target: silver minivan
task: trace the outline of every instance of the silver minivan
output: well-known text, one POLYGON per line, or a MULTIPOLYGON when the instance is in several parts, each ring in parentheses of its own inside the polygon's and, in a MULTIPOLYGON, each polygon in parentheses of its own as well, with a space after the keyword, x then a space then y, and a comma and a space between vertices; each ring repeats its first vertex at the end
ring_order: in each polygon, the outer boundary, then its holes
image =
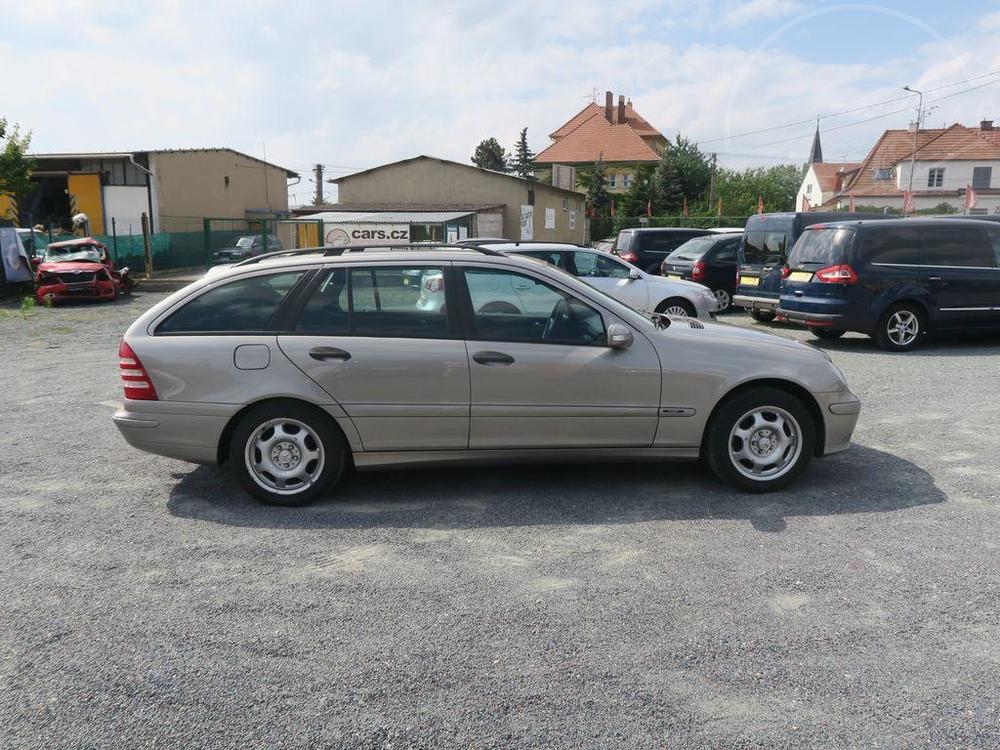
POLYGON ((247 492, 267 503, 298 506, 330 493, 346 468, 455 462, 618 459, 693 460, 702 457, 719 477, 751 493, 783 487, 803 472, 812 458, 847 449, 861 406, 825 353, 807 344, 727 325, 634 310, 562 270, 535 259, 478 247, 330 248, 263 256, 214 272, 150 308, 126 332, 119 351, 125 401, 113 419, 128 443, 143 450, 198 463, 228 463, 247 492), (494 306, 496 291, 514 287, 525 303, 520 310, 494 306), (445 305, 426 306, 428 294, 446 293, 445 305))

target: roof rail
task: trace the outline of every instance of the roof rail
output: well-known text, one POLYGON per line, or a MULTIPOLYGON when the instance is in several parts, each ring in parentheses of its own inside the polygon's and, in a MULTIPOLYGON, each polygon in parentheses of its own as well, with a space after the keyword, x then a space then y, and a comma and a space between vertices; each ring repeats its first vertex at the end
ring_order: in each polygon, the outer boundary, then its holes
POLYGON ((528 240, 498 239, 494 238, 477 241, 473 238, 459 242, 466 247, 485 247, 491 245, 512 245, 516 246, 537 244, 548 245, 565 245, 586 248, 586 246, 574 242, 554 240, 528 240))
POLYGON ((391 252, 404 251, 423 251, 443 249, 461 250, 468 252, 478 252, 482 254, 496 256, 504 256, 502 252, 485 247, 473 245, 461 245, 445 243, 429 243, 425 244, 411 243, 396 245, 375 245, 363 244, 336 246, 324 246, 271 252, 252 257, 233 265, 233 267, 240 267, 257 263, 267 259, 312 254, 321 254, 325 256, 338 256, 354 252, 375 251, 391 252))

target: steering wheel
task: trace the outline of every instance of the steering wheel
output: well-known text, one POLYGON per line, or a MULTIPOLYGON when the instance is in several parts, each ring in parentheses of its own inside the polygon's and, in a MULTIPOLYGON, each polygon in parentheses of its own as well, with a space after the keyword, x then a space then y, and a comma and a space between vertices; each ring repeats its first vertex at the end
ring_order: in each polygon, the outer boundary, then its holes
POLYGON ((557 325, 562 322, 566 322, 572 319, 572 314, 570 306, 565 299, 562 299, 555 304, 552 310, 544 329, 542 339, 548 339, 557 325))

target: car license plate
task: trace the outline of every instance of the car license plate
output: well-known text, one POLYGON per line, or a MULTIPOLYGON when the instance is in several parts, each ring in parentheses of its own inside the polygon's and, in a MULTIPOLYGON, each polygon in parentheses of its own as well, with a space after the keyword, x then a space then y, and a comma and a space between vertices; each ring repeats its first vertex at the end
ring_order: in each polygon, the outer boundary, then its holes
POLYGON ((678 280, 682 280, 682 276, 678 274, 668 273, 664 275, 666 278, 678 280))
POLYGON ((89 282, 76 282, 66 284, 67 289, 71 291, 81 290, 89 288, 91 286, 89 282))
POLYGON ((741 277, 740 282, 740 286, 752 286, 754 287, 759 286, 759 278, 755 277, 741 277))
POLYGON ((813 275, 811 272, 795 271, 796 272, 791 272, 788 278, 791 281, 807 282, 811 280, 813 275))

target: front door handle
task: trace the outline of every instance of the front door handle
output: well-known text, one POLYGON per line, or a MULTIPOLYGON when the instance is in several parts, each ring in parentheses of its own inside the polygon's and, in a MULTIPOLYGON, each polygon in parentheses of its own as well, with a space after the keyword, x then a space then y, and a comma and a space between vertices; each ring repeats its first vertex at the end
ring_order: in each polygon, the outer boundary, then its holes
POLYGON ((488 365, 492 365, 496 364, 503 365, 510 365, 515 362, 514 358, 507 354, 501 352, 491 351, 482 351, 473 354, 473 360, 479 364, 488 365))
POLYGON ((942 277, 938 276, 928 276, 928 281, 933 284, 944 284, 942 277))
POLYGON ((316 360, 339 360, 346 361, 351 358, 351 354, 344 350, 333 347, 317 347, 309 350, 309 356, 316 360))

